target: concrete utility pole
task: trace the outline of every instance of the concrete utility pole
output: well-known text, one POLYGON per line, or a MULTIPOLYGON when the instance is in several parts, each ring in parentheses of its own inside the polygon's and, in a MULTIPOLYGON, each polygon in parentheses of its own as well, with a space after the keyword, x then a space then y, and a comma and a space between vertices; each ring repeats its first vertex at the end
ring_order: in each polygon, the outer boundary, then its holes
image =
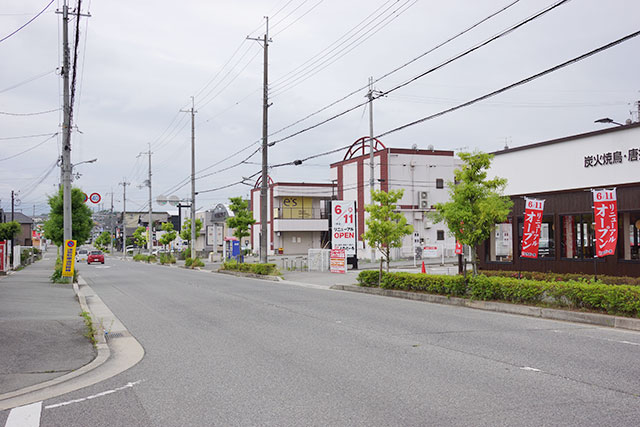
POLYGON ((180 110, 183 112, 191 112, 191 128, 192 133, 191 142, 191 210, 191 258, 196 259, 196 251, 195 247, 196 239, 196 206, 195 195, 196 195, 195 188, 195 113, 198 113, 194 109, 194 97, 191 97, 192 101, 192 108, 189 110, 180 110))
POLYGON ((63 107, 62 152, 62 173, 63 177, 62 181, 63 189, 63 241, 72 239, 72 220, 71 197, 71 151, 70 138, 71 130, 69 82, 70 60, 68 36, 68 8, 67 1, 65 0, 63 6, 62 17, 63 15, 63 64, 61 73, 63 80, 63 107))
POLYGON ((373 121, 373 77, 369 77, 369 90, 368 94, 369 104, 369 122, 370 144, 370 178, 369 183, 370 187, 370 191, 374 190, 375 183, 374 172, 375 174, 374 157, 374 144, 373 121))
POLYGON ((109 223, 110 241, 110 253, 113 253, 113 239, 115 234, 114 231, 113 210, 113 197, 114 199, 113 187, 110 194, 111 196, 111 203, 109 219, 110 219, 109 223))
POLYGON ((151 150, 151 145, 149 142, 149 151, 140 153, 138 156, 148 154, 148 160, 149 164, 148 173, 148 178, 147 185, 149 189, 149 201, 148 224, 149 224, 147 237, 147 247, 150 253, 152 249, 153 245, 152 239, 153 235, 153 230, 152 207, 152 183, 151 179, 152 175, 151 164, 151 155, 153 154, 151 150))
POLYGON ((270 105, 268 101, 268 48, 269 44, 272 40, 268 37, 269 28, 268 21, 268 17, 265 17, 266 21, 266 31, 263 39, 246 37, 247 39, 261 42, 264 52, 263 75, 263 126, 262 149, 262 168, 261 181, 260 204, 260 222, 261 226, 260 237, 260 252, 259 257, 261 263, 267 263, 268 237, 268 211, 267 207, 268 199, 268 141, 268 109, 270 105))
POLYGON ((118 184, 123 186, 123 201, 122 224, 122 241, 123 259, 126 259, 126 186, 131 184, 128 182, 126 182, 126 178, 123 178, 123 182, 118 184))

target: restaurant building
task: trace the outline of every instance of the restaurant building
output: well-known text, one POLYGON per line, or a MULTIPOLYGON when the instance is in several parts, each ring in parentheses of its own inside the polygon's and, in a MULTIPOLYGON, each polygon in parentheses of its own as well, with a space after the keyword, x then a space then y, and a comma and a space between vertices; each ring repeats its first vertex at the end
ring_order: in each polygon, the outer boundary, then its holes
POLYGON ((488 178, 501 177, 509 180, 504 193, 514 201, 512 212, 505 223, 497 224, 489 240, 478 249, 480 268, 520 271, 532 271, 640 276, 640 122, 613 128, 576 135, 495 152, 488 178), (595 234, 592 190, 615 189, 617 197, 617 247, 614 255, 599 258, 595 256, 595 234), (525 205, 524 197, 545 200, 537 259, 520 257, 525 205))

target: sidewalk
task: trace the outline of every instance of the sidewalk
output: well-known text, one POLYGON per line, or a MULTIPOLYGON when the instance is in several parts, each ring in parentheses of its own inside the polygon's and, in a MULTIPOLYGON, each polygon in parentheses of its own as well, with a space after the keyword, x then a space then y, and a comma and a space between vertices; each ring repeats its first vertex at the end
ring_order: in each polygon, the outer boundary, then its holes
POLYGON ((53 272, 56 256, 56 250, 54 246, 44 254, 43 259, 32 264, 22 270, 0 278, 0 395, 49 380, 64 375, 85 365, 93 360, 96 354, 93 346, 85 336, 86 328, 83 319, 80 315, 81 309, 71 284, 52 284, 48 278, 53 272))

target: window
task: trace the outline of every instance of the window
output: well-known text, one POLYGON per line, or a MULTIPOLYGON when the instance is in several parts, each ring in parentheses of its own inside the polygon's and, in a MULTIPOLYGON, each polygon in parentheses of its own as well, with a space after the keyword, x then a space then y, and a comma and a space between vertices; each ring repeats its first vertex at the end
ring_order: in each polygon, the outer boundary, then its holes
POLYGON ((630 260, 640 260, 640 211, 634 212, 627 212, 619 215, 619 221, 618 246, 617 250, 619 259, 630 260))
POLYGON ((444 180, 441 178, 437 178, 436 181, 436 188, 439 189, 443 189, 444 187, 444 180))
MULTIPOLYGON (((553 216, 543 216, 541 225, 539 245, 538 258, 555 258, 555 228, 553 216)), ((519 255, 522 251, 523 221, 523 217, 518 217, 518 253, 519 255)))
POLYGON ((492 261, 511 262, 513 259, 513 249, 512 232, 513 234, 511 219, 509 217, 508 222, 496 224, 491 234, 489 244, 489 260, 492 261))
POLYGON ((588 259, 594 257, 594 235, 593 214, 584 214, 582 215, 570 215, 561 217, 562 236, 561 245, 561 255, 563 258, 576 259, 588 259))
POLYGON ((445 240, 445 234, 444 230, 437 230, 437 240, 445 240))

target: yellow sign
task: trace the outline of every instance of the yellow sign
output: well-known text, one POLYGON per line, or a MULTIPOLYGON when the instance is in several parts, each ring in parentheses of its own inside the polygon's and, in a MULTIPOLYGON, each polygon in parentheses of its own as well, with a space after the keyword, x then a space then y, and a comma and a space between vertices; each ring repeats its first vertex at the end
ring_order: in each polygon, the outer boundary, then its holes
POLYGON ((289 219, 306 219, 312 218, 312 199, 309 197, 286 197, 282 199, 282 218, 289 219))
POLYGON ((65 242, 63 256, 63 260, 62 277, 73 277, 74 273, 74 268, 76 245, 76 240, 66 240, 65 242))

